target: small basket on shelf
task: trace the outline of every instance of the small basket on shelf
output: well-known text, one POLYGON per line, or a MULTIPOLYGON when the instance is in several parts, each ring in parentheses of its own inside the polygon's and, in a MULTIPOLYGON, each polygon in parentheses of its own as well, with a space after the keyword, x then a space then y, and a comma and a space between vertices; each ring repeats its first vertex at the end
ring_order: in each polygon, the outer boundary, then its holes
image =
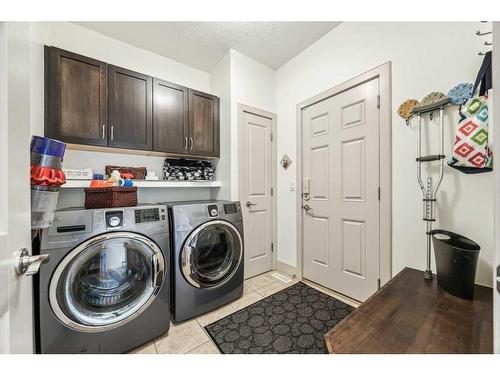
POLYGON ((111 176, 111 174, 114 170, 118 170, 122 175, 127 174, 131 175, 130 179, 137 179, 141 180, 145 179, 147 172, 147 171, 146 167, 126 167, 116 166, 106 165, 105 168, 105 173, 109 176, 111 176))
POLYGON ((85 188, 85 209, 107 208, 124 207, 136 206, 138 201, 137 198, 137 187, 101 187, 97 188, 85 188))

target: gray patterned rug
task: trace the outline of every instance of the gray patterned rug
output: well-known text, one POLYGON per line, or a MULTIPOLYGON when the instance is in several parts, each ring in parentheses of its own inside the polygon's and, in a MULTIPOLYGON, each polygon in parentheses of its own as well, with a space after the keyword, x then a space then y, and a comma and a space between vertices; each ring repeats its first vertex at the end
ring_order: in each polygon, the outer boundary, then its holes
POLYGON ((300 282, 205 327, 205 329, 222 352, 228 354, 286 353, 290 354, 325 353, 323 335, 355 309, 336 299, 318 291, 300 282))

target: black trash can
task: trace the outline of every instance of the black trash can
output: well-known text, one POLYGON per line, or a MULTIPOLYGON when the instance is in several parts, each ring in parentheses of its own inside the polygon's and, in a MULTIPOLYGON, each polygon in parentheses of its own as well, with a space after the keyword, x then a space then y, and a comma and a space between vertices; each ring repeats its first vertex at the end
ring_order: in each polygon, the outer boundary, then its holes
POLYGON ((437 274, 438 285, 451 294, 466 299, 472 299, 473 297, 476 270, 480 247, 477 243, 461 235, 445 230, 431 230, 436 260, 437 274))

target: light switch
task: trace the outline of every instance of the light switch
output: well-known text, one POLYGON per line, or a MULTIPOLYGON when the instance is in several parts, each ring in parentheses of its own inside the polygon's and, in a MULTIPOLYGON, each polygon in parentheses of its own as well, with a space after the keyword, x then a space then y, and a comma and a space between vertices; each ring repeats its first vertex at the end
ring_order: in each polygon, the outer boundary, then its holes
POLYGON ((296 189, 296 185, 294 180, 291 180, 289 186, 290 191, 295 191, 296 189))

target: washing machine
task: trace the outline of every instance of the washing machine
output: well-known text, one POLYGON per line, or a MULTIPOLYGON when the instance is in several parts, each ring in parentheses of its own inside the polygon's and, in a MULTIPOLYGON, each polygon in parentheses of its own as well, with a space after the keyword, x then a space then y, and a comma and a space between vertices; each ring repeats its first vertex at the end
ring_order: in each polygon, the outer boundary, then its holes
POLYGON ((36 311, 36 340, 38 353, 123 353, 143 344, 168 331, 170 322, 169 316, 170 286, 169 249, 170 245, 168 211, 165 205, 144 205, 136 207, 86 210, 81 208, 56 211, 52 226, 41 233, 40 253, 49 255, 48 262, 42 265, 35 285, 36 311))
POLYGON ((171 317, 174 322, 179 322, 187 320, 223 306, 243 295, 244 259, 243 224, 240 203, 228 201, 193 201, 187 202, 164 203, 169 207, 171 226, 171 236, 172 272, 171 317))

